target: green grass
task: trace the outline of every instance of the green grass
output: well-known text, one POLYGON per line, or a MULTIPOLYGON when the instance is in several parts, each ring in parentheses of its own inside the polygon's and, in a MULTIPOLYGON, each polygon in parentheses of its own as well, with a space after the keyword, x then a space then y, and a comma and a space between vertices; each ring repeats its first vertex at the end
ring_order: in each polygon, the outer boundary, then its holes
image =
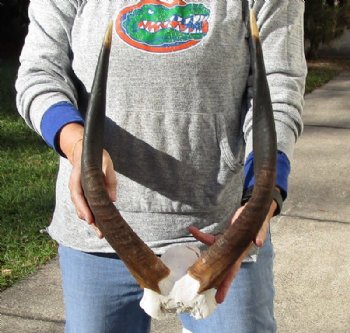
POLYGON ((305 92, 308 93, 312 92, 315 89, 325 84, 326 83, 338 74, 340 73, 340 69, 326 68, 309 68, 309 70, 306 82, 306 88, 305 92))
POLYGON ((54 188, 57 166, 57 155, 47 147, 39 136, 28 128, 28 127, 16 112, 14 84, 17 68, 17 62, 13 60, 0 60, 0 177, 0 290, 4 289, 23 277, 36 270, 38 266, 43 264, 56 254, 56 245, 47 235, 39 232, 49 224, 54 205, 54 188))

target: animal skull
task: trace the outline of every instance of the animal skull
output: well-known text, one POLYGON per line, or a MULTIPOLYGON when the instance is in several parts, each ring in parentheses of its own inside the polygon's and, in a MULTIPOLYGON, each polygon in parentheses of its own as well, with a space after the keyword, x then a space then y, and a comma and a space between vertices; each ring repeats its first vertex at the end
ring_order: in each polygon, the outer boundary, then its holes
POLYGON ((215 298, 216 289, 212 288, 202 293, 198 293, 200 285, 198 281, 187 274, 188 268, 200 257, 200 253, 199 249, 193 246, 185 245, 180 245, 169 248, 162 256, 161 259, 166 266, 170 269, 170 273, 165 279, 160 282, 160 286, 161 294, 157 293, 150 289, 145 288, 143 297, 140 303, 141 307, 153 318, 158 319, 165 317, 170 313, 181 313, 185 312, 190 314, 197 319, 201 319, 210 315, 215 309, 217 304, 215 298))

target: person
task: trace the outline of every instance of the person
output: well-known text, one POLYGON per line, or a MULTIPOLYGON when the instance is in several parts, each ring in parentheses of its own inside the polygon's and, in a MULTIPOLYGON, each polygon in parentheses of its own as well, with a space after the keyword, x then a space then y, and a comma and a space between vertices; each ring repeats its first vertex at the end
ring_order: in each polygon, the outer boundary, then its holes
MULTIPOLYGON (((89 1, 85 0, 31 0, 29 9, 30 25, 20 59, 21 63, 16 84, 18 110, 30 127, 39 133, 48 145, 56 150, 60 157, 56 189, 56 206, 48 232, 58 242, 65 306, 66 332, 149 332, 150 319, 139 306, 142 290, 98 230, 84 197, 80 182, 80 163, 85 112, 100 47, 108 21, 113 19, 113 39, 110 57, 107 93, 103 167, 106 187, 110 198, 133 229, 158 256, 175 244, 211 245, 215 240, 215 235, 222 232, 242 212, 242 186, 244 202, 249 199, 249 192, 254 185, 252 143, 252 107, 248 34, 246 22, 246 1, 168 0, 89 1)), ((303 45, 303 22, 304 0, 249 1, 257 16, 275 119, 278 149, 276 186, 285 200, 288 189, 288 178, 294 145, 303 128, 301 117, 306 69, 303 45)), ((281 208, 273 201, 268 215, 251 251, 243 261, 235 266, 216 295, 219 306, 211 316, 199 321, 183 313, 180 317, 185 332, 276 332, 273 310, 274 291, 272 270, 273 254, 269 224, 273 215, 281 208)))

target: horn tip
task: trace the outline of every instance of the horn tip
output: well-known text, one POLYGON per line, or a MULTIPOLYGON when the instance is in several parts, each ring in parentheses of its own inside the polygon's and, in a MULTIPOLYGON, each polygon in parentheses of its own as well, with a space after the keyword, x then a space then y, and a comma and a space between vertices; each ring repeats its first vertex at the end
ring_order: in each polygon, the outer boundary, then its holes
POLYGON ((106 31, 104 41, 104 47, 109 48, 111 47, 112 35, 112 28, 113 24, 112 21, 109 21, 106 31))
POLYGON ((256 15, 254 10, 252 8, 250 11, 250 27, 251 33, 254 38, 259 39, 259 30, 257 24, 256 15))

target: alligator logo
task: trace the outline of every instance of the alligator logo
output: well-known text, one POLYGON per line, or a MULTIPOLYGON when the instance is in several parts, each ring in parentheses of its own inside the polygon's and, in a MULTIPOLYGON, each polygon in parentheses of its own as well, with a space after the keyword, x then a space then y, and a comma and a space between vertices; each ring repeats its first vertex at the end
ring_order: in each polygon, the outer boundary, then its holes
POLYGON ((172 0, 168 1, 154 0, 142 0, 135 5, 126 7, 120 12, 116 20, 116 29, 117 33, 122 40, 133 47, 149 52, 160 53, 169 53, 187 49, 196 45, 207 35, 209 28, 209 20, 210 11, 203 4, 193 3, 187 3, 182 0, 172 0))

